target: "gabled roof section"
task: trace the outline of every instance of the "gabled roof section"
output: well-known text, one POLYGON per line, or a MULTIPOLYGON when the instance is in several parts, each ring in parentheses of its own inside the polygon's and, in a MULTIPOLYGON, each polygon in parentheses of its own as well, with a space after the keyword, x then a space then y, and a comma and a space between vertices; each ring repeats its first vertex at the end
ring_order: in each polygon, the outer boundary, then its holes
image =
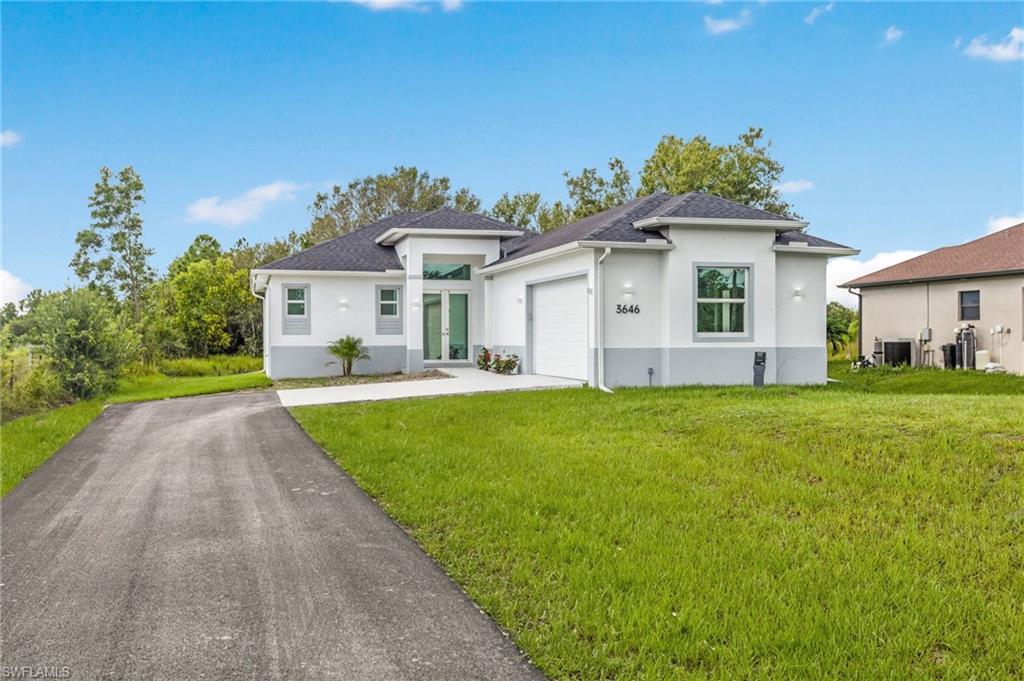
POLYGON ((375 237, 379 243, 394 243, 409 233, 424 233, 430 231, 436 231, 440 233, 455 231, 477 232, 491 236, 502 238, 518 237, 522 234, 522 230, 496 219, 479 214, 460 211, 452 208, 444 207, 420 214, 415 218, 401 225, 394 226, 375 237))
POLYGON ((388 270, 403 270, 402 265, 393 247, 377 244, 376 238, 390 229, 399 227, 422 216, 423 212, 404 212, 377 221, 356 229, 346 234, 320 243, 298 253, 262 266, 258 269, 329 271, 353 271, 382 272, 388 270))
POLYGON ((960 245, 940 248, 908 260, 839 285, 846 288, 856 288, 890 284, 972 277, 1024 272, 1024 222, 1017 225, 960 245))
POLYGON ((802 229, 807 223, 790 217, 769 212, 720 197, 700 192, 689 192, 681 195, 672 195, 663 203, 655 207, 649 214, 637 219, 634 226, 645 229, 653 229, 672 224, 732 224, 773 227, 781 230, 802 229))

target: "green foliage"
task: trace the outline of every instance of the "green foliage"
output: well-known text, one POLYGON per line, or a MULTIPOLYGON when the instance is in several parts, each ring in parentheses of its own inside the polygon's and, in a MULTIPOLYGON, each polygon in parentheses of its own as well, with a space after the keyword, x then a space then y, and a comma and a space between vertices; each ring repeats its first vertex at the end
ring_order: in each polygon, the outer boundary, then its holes
POLYGON ((38 318, 38 338, 63 388, 75 398, 87 398, 107 392, 115 386, 120 369, 138 353, 138 337, 134 331, 120 323, 107 299, 95 288, 81 288, 50 295, 40 303, 36 311, 38 318))
POLYGON ((237 269, 250 270, 294 254, 301 249, 301 236, 292 230, 285 238, 276 238, 272 241, 252 244, 244 238, 239 239, 227 254, 237 269))
POLYGON ((169 281, 169 295, 163 299, 164 312, 181 338, 187 355, 199 357, 228 350, 232 347, 234 340, 230 331, 233 316, 250 304, 251 296, 248 289, 248 275, 246 271, 235 269, 231 259, 225 256, 214 260, 199 260, 188 265, 186 269, 169 281))
POLYGON ((355 228, 403 211, 428 211, 447 206, 472 213, 480 209, 480 201, 465 187, 453 192, 450 179, 445 177, 432 178, 429 173, 420 171, 414 167, 398 166, 391 172, 351 180, 344 190, 336 184, 329 193, 317 193, 311 206, 312 220, 310 227, 302 236, 302 246, 306 247, 346 233, 355 228))
POLYGON ((172 279, 183 272, 193 263, 201 261, 215 261, 224 254, 219 242, 213 237, 207 234, 198 234, 183 254, 172 261, 168 268, 168 278, 172 279))
POLYGON ((1024 397, 875 394, 829 387, 622 389, 611 395, 585 389, 513 393, 294 408, 296 419, 420 544, 552 679, 1021 679, 1024 642, 1024 571, 1020 570, 1024 441, 1020 438, 1024 397))
POLYGON ((154 279, 154 272, 147 262, 153 251, 145 247, 142 241, 143 223, 136 206, 144 201, 144 187, 141 179, 130 165, 118 172, 116 181, 112 182, 112 171, 106 167, 100 168, 100 178, 89 201, 92 221, 91 225, 78 233, 75 240, 78 248, 70 264, 79 278, 109 295, 116 291, 122 294, 129 304, 134 322, 141 320, 144 288, 154 279))
POLYGON ((369 360, 370 356, 369 352, 363 344, 363 339, 350 335, 348 335, 335 341, 328 346, 327 350, 333 355, 338 358, 341 364, 342 371, 342 375, 347 377, 352 375, 353 364, 357 361, 362 360, 369 360))
POLYGON ((159 371, 163 374, 169 376, 222 376, 253 372, 262 370, 262 358, 243 355, 212 355, 205 358, 192 358, 166 359, 159 362, 159 371))
POLYGON ((625 203, 633 199, 636 193, 631 184, 631 177, 623 162, 617 158, 611 158, 608 163, 608 167, 611 172, 611 177, 607 179, 599 175, 595 168, 584 168, 579 175, 575 176, 566 171, 564 175, 570 202, 569 214, 572 221, 578 220, 625 203))
POLYGON ((1009 374, 991 374, 980 371, 947 370, 934 367, 884 366, 862 369, 852 369, 850 361, 834 360, 829 362, 828 376, 837 381, 831 387, 836 390, 871 393, 906 395, 1011 395, 1024 396, 1024 376, 1009 374))
POLYGON ((646 195, 659 191, 680 194, 692 191, 705 192, 782 215, 795 215, 790 205, 782 199, 777 187, 784 169, 783 165, 771 156, 771 140, 764 140, 764 129, 751 127, 741 135, 736 143, 722 146, 713 144, 701 134, 687 140, 669 134, 662 137, 651 156, 645 161, 640 178, 639 195, 646 195))
POLYGON ((835 301, 827 303, 826 314, 826 340, 832 355, 838 354, 849 345, 851 338, 851 325, 856 325, 857 319, 857 312, 835 301))
POLYGON ((52 408, 71 401, 71 397, 48 362, 38 356, 30 367, 27 362, 27 353, 23 348, 12 352, 5 352, 0 362, 0 417, 5 422, 44 409, 52 408))

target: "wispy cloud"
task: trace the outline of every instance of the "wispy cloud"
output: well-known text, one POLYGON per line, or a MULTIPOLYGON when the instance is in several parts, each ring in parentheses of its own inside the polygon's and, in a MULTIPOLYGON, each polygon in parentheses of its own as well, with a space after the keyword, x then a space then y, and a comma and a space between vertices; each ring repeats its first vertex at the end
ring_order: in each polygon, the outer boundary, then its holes
POLYGON ((401 10, 419 12, 429 12, 433 6, 440 7, 443 11, 448 12, 459 10, 464 4, 464 0, 441 0, 437 1, 419 0, 349 0, 354 4, 359 5, 376 12, 396 10, 401 10))
POLYGON ((301 186, 291 182, 277 181, 272 183, 256 187, 238 197, 227 199, 215 196, 201 198, 190 204, 187 209, 187 220, 194 223, 199 222, 228 226, 235 226, 256 220, 271 203, 293 199, 296 191, 301 186))
POLYGON ((831 259, 827 265, 826 277, 827 283, 827 300, 836 301, 851 307, 856 306, 856 297, 846 289, 838 288, 838 285, 920 255, 926 251, 912 250, 900 250, 888 252, 882 252, 865 261, 847 257, 831 259))
POLYGON ((833 10, 835 2, 829 2, 825 5, 817 6, 811 9, 811 11, 805 16, 804 21, 806 23, 813 26, 821 16, 833 10))
POLYGON ((11 301, 15 303, 19 301, 32 290, 32 286, 27 283, 6 269, 0 269, 0 304, 5 304, 11 301))
POLYGON ((704 23, 706 32, 711 35, 720 35, 740 30, 750 24, 752 18, 751 13, 748 9, 743 9, 736 17, 720 19, 717 19, 710 16, 704 16, 704 23))
POLYGON ((22 136, 18 133, 12 130, 3 130, 0 134, 0 146, 7 147, 17 144, 22 140, 22 136))
POLYGON ((1019 224, 1024 223, 1024 213, 1017 215, 1011 215, 995 217, 990 218, 987 227, 987 234, 991 234, 1019 224))
POLYGON ((792 180, 784 181, 776 185, 776 189, 783 194, 795 194, 805 192, 814 188, 814 182, 804 179, 792 180))
POLYGON ((904 35, 904 31, 893 25, 886 29, 883 35, 883 44, 888 45, 898 42, 904 35))
POLYGON ((997 43, 988 43, 988 38, 984 35, 973 38, 963 52, 965 56, 997 62, 1006 62, 1024 60, 1024 28, 1014 27, 1004 39, 997 43))

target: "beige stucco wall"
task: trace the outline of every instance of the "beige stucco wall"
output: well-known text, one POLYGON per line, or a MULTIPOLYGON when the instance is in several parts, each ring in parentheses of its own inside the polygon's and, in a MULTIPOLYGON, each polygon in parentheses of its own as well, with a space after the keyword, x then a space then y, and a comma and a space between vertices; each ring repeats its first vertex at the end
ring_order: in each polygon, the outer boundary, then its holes
POLYGON ((980 290, 981 320, 967 322, 977 327, 978 348, 991 351, 993 361, 1000 361, 1009 372, 1024 373, 1024 289, 1024 276, 1016 275, 863 288, 862 292, 862 323, 863 353, 870 354, 874 337, 918 338, 921 328, 932 328, 932 341, 928 346, 935 350, 932 363, 941 365, 941 345, 953 342, 954 329, 962 323, 959 317, 959 291, 980 290), (1002 336, 1002 347, 994 347, 994 337, 989 332, 997 323, 1010 328, 1010 333, 1002 336))

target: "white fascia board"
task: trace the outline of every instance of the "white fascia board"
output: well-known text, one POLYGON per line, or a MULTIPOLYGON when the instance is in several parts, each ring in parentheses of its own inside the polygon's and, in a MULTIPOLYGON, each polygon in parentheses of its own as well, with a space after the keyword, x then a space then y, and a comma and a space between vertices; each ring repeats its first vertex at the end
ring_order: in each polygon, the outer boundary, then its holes
POLYGON ((664 239, 649 239, 645 242, 628 242, 606 241, 579 241, 579 246, 587 248, 605 248, 639 250, 673 250, 676 246, 664 239))
POLYGON ((467 238, 488 237, 504 237, 509 238, 521 236, 524 232, 515 230, 476 230, 442 229, 391 228, 376 238, 375 242, 379 244, 390 245, 408 236, 431 236, 467 238))
POLYGON ((478 273, 487 274, 508 270, 540 261, 560 256, 581 249, 580 242, 571 242, 566 244, 521 257, 507 262, 486 266, 478 269, 478 273))
POLYGON ((335 276, 358 277, 372 278, 405 277, 405 270, 367 271, 343 271, 321 270, 307 270, 297 269, 293 270, 279 269, 256 269, 251 270, 252 276, 263 275, 312 276, 335 276))
POLYGON ((705 226, 749 228, 770 228, 784 231, 805 229, 809 223, 805 221, 792 220, 709 218, 694 218, 660 217, 655 216, 636 221, 632 225, 638 229, 662 226, 692 226, 696 227, 705 226))
POLYGON ((848 256, 857 255, 861 252, 859 249, 845 248, 823 247, 780 245, 776 245, 772 247, 775 252, 788 253, 793 253, 824 256, 848 256))

